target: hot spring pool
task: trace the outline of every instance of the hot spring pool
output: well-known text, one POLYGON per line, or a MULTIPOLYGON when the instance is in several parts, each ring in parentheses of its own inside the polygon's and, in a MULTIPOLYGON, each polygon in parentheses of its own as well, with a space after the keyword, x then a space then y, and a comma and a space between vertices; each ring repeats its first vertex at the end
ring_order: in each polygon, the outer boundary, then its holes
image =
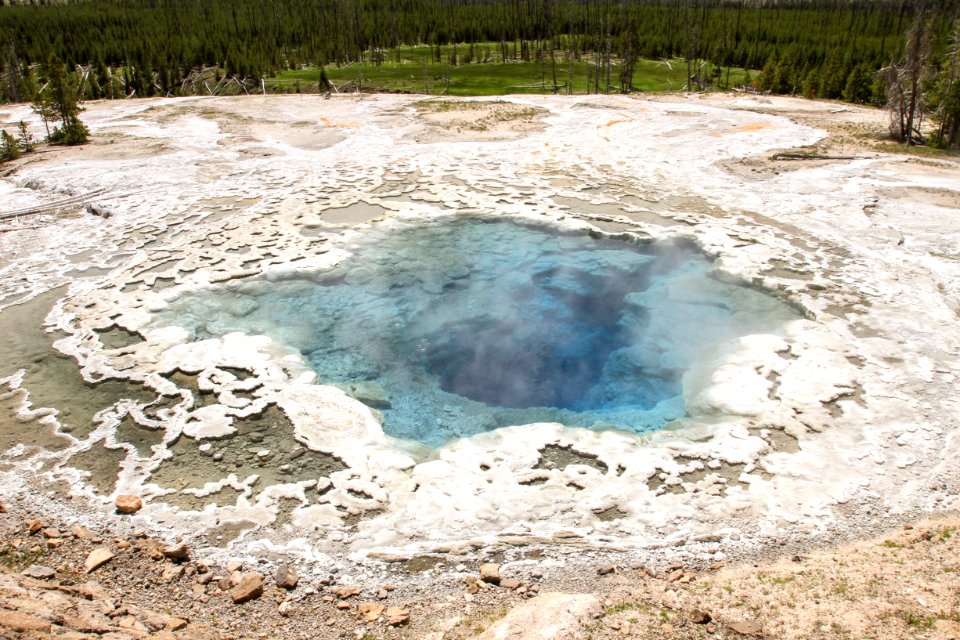
POLYGON ((353 254, 336 267, 307 277, 276 282, 258 277, 180 296, 157 321, 187 327, 198 340, 234 332, 266 335, 301 352, 322 383, 336 386, 382 413, 387 434, 433 446, 503 426, 547 422, 598 429, 614 428, 638 433, 656 429, 685 414, 682 378, 692 362, 733 337, 772 331, 797 315, 787 305, 758 291, 709 278, 709 259, 688 247, 670 244, 643 245, 503 221, 463 217, 372 229, 348 248, 353 254))

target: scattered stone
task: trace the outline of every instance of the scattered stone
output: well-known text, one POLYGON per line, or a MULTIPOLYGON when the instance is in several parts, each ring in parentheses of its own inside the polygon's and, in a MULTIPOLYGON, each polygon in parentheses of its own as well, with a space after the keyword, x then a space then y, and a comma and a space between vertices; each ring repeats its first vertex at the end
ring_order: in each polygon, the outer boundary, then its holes
POLYGON ((116 511, 122 514, 132 514, 138 512, 142 507, 142 501, 138 496, 130 495, 121 495, 116 498, 116 511))
POLYGON ((225 568, 228 573, 232 573, 238 571, 242 569, 243 563, 238 560, 232 560, 227 563, 225 568))
POLYGON ((389 596, 389 592, 385 589, 381 588, 378 592, 377 597, 382 600, 386 599, 389 596))
POLYGON ((467 585, 466 589, 466 593, 473 595, 478 593, 480 589, 480 581, 474 576, 470 575, 465 578, 465 581, 467 585))
POLYGON ((289 601, 284 601, 279 605, 278 610, 279 614, 284 617, 288 617, 292 612, 294 608, 294 604, 289 601))
POLYGON ((345 602, 339 602, 335 605, 338 610, 345 610, 350 609, 351 605, 349 603, 345 602))
POLYGON ((597 571, 599 575, 605 575, 612 574, 616 572, 616 567, 613 565, 606 565, 599 567, 597 571))
POLYGON ((501 640, 507 638, 513 638, 527 640, 557 640, 580 637, 581 628, 602 613, 601 603, 594 594, 582 594, 546 593, 516 607, 473 640, 501 640))
POLYGON ((87 528, 83 525, 77 524, 72 527, 71 532, 74 537, 81 540, 90 540, 94 538, 94 534, 87 528))
POLYGON ((694 609, 691 614, 691 621, 696 624, 707 624, 711 622, 712 618, 710 614, 704 611, 698 609, 694 609))
POLYGON ((55 528, 45 528, 41 532, 44 538, 50 539, 54 539, 61 538, 62 536, 61 532, 55 528))
POLYGON ((119 538, 114 541, 118 549, 127 549, 131 548, 132 544, 128 541, 124 539, 119 539, 119 538))
POLYGON ((255 572, 249 572, 244 574, 239 584, 230 591, 230 595, 234 603, 242 603, 260 597, 263 592, 263 576, 255 572))
POLYGON ((502 579, 499 586, 506 589, 513 590, 518 589, 521 585, 520 581, 514 578, 502 579))
POLYGON ((408 611, 399 607, 390 607, 385 610, 386 621, 389 626, 399 626, 409 621, 410 615, 408 611))
POLYGON ((85 573, 91 573, 113 558, 115 554, 110 550, 104 547, 100 547, 92 551, 87 557, 84 563, 84 569, 85 573))
POLYGON ((42 521, 35 519, 26 521, 25 526, 30 535, 34 535, 40 531, 44 528, 42 521))
POLYGON ((491 584, 496 585, 500 584, 501 579, 500 576, 500 566, 497 564, 488 563, 484 564, 481 564, 479 568, 480 577, 482 581, 491 584))
POLYGON ((350 586, 344 586, 342 587, 334 587, 330 588, 330 592, 341 599, 345 600, 351 597, 359 595, 361 591, 360 587, 350 586))
POLYGON ((170 545, 162 548, 161 551, 162 555, 176 561, 185 561, 189 559, 190 555, 189 549, 186 543, 180 543, 176 545, 170 545))
POLYGON ((366 622, 373 622, 377 620, 384 611, 385 609, 384 605, 372 602, 361 602, 357 608, 358 613, 366 622))
POLYGON ((742 635, 753 636, 759 636, 762 632, 761 625, 755 621, 744 621, 740 622, 733 622, 728 625, 731 630, 742 635))
POLYGON ((174 582, 180 580, 184 574, 184 567, 181 565, 170 565, 164 569, 161 575, 161 580, 166 583, 174 582))
POLYGON ((56 575, 56 571, 51 568, 36 564, 32 564, 23 571, 21 575, 37 579, 53 579, 56 575))
POLYGON ((277 570, 275 574, 275 581, 278 587, 289 590, 295 589, 299 582, 299 576, 296 568, 288 564, 282 564, 277 570))
POLYGON ((177 631, 183 629, 190 623, 186 620, 178 617, 168 616, 165 625, 164 629, 168 631, 177 631))

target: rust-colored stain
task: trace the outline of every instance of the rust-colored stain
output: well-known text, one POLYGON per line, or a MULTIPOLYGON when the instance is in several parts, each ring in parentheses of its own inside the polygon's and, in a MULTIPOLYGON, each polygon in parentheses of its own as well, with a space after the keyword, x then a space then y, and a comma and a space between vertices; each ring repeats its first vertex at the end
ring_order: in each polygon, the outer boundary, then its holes
POLYGON ((362 123, 358 122, 350 121, 335 122, 325 117, 318 118, 318 122, 322 125, 330 127, 356 128, 360 127, 362 123))
POLYGON ((753 123, 748 123, 732 127, 727 131, 732 132, 742 132, 757 131, 771 128, 773 125, 769 122, 757 122, 753 123))
POLYGON ((612 120, 604 124, 597 125, 598 129, 602 127, 609 127, 620 123, 629 122, 629 119, 618 119, 612 120))

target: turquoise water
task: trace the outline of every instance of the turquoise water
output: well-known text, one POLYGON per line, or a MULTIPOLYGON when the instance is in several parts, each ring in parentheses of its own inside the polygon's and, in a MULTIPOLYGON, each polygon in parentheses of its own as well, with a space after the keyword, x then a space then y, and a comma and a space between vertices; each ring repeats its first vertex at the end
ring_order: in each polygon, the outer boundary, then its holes
POLYGON ((750 333, 769 332, 796 315, 784 304, 759 292, 718 282, 708 276, 709 262, 701 253, 673 244, 640 245, 486 219, 458 218, 373 230, 349 248, 353 255, 335 268, 307 277, 276 282, 252 278, 179 298, 158 321, 188 327, 198 340, 235 331, 267 335, 300 351, 323 383, 337 385, 383 413, 385 432, 433 446, 498 427, 544 421, 589 428, 615 428, 639 433, 655 429, 685 414, 681 379, 692 361, 716 343, 750 333))

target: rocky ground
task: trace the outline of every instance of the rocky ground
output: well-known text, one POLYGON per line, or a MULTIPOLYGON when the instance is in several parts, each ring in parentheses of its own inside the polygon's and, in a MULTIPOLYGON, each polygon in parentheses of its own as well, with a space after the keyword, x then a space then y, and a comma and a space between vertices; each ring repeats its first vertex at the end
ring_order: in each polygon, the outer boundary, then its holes
MULTIPOLYGON (((461 584, 453 586, 420 578, 417 585, 383 583, 376 591, 340 581, 336 575, 309 585, 290 564, 208 563, 183 541, 156 539, 144 531, 91 530, 85 526, 46 518, 22 504, 10 504, 0 512, 0 638, 215 640, 266 638, 397 638, 447 640, 634 638, 673 640, 724 638, 837 639, 960 638, 960 516, 929 518, 867 540, 758 563, 717 563, 703 569, 674 564, 658 570, 638 564, 597 566, 593 575, 539 580, 517 579, 495 563, 471 567, 461 584)), ((118 501, 118 510, 133 511, 139 506, 135 498, 118 501)))

